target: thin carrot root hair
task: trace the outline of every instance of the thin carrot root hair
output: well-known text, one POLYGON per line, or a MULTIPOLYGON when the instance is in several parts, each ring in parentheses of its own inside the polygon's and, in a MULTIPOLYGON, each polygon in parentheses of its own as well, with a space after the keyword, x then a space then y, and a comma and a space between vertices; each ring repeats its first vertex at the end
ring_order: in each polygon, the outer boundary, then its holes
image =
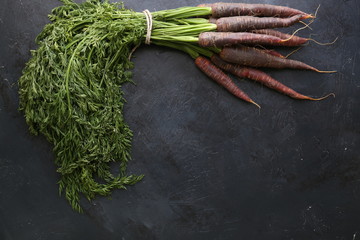
MULTIPOLYGON (((286 42, 292 39, 295 35, 295 34, 304 29, 309 28, 311 29, 310 26, 314 21, 313 19, 312 21, 307 24, 305 23, 304 22, 305 26, 300 28, 293 32, 291 36, 289 38, 281 40, 281 42, 286 42)), ((310 37, 311 38, 305 38, 309 41, 312 41, 317 44, 323 46, 331 45, 335 43, 338 39, 340 37, 336 37, 332 42, 322 43, 310 37)))
POLYGON ((305 25, 305 27, 310 28, 308 29, 313 30, 310 26, 315 20, 316 16, 317 18, 318 11, 320 7, 320 3, 316 10, 314 14, 315 15, 309 14, 313 17, 311 17, 312 19, 309 23, 305 23, 305 22, 301 21, 299 22, 305 25))
POLYGON ((316 18, 320 7, 320 3, 319 5, 316 9, 314 14, 309 14, 305 16, 306 17, 302 19, 315 18, 316 18))
POLYGON ((250 103, 254 104, 256 106, 260 109, 261 109, 261 106, 252 100, 250 100, 250 103))
POLYGON ((318 11, 320 7, 320 4, 315 12, 315 14, 313 15, 309 14, 311 15, 308 15, 312 17, 304 18, 303 19, 313 18, 312 19, 309 23, 303 22, 305 21, 301 21, 299 22, 305 25, 305 28, 310 28, 308 29, 313 30, 310 26, 315 20, 315 19, 317 16, 318 11))
MULTIPOLYGON (((305 23, 304 22, 305 26, 304 26, 300 28, 299 28, 293 32, 289 38, 281 40, 281 42, 286 42, 292 39, 295 35, 295 34, 304 29, 308 28, 312 29, 309 27, 314 21, 313 19, 312 21, 307 24, 305 23)), ((310 40, 309 38, 308 40, 310 40)))
POLYGON ((320 6, 320 3, 316 10, 314 14, 309 14, 309 17, 303 19, 311 18, 315 19, 317 16, 320 6))
POLYGON ((335 73, 338 71, 334 70, 326 71, 315 69, 313 70, 319 73, 335 73))
POLYGON ((305 100, 318 101, 324 100, 325 99, 331 96, 333 96, 335 99, 335 94, 334 93, 330 93, 322 97, 318 98, 307 97, 305 100))
POLYGON ((303 23, 303 25, 311 30, 312 30, 314 29, 310 27, 310 24, 315 20, 310 21, 309 23, 307 23, 303 21, 299 21, 302 25, 303 23))
POLYGON ((312 41, 319 45, 325 46, 334 44, 338 39, 340 37, 336 37, 332 42, 324 43, 319 42, 316 40, 311 38, 307 38, 307 40, 312 41))
POLYGON ((301 49, 303 47, 300 47, 296 49, 285 56, 282 58, 288 58, 289 57, 301 49))
POLYGON ((316 18, 321 5, 320 3, 316 10, 314 14, 314 18, 316 18))

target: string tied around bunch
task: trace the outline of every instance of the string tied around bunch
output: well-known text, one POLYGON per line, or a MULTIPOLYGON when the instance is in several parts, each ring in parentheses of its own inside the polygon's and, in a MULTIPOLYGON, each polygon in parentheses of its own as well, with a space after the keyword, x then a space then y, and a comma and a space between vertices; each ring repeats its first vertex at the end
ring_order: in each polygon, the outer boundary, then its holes
POLYGON ((152 21, 152 17, 151 12, 147 9, 146 8, 143 12, 146 18, 147 24, 147 32, 145 42, 145 44, 150 45, 150 43, 152 27, 153 22, 152 21))

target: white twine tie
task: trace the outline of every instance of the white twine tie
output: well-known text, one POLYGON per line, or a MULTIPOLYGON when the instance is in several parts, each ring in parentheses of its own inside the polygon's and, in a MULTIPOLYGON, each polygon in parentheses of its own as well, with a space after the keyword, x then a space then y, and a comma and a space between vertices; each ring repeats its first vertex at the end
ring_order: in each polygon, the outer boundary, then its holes
POLYGON ((151 34, 152 28, 152 17, 151 12, 147 9, 146 8, 143 12, 146 18, 147 22, 147 32, 145 42, 145 44, 150 45, 151 34))

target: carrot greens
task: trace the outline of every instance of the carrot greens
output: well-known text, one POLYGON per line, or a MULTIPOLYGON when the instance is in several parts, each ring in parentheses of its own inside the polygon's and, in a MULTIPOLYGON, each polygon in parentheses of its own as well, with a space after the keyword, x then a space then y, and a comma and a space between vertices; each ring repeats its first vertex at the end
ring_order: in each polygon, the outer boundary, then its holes
MULTIPOLYGON (((54 146, 55 162, 61 175, 59 183, 60 193, 63 193, 73 208, 81 212, 80 193, 90 200, 97 195, 108 196, 113 189, 123 189, 141 180, 144 175, 128 175, 126 171, 127 163, 130 159, 132 132, 124 120, 123 109, 125 101, 121 87, 124 83, 131 82, 131 71, 133 64, 129 59, 132 49, 144 41, 147 31, 147 21, 144 13, 139 13, 126 9, 120 4, 92 0, 77 4, 69 0, 62 0, 63 5, 54 9, 49 17, 52 23, 45 26, 36 39, 39 48, 31 52, 32 58, 28 61, 19 82, 20 108, 25 114, 31 133, 44 135, 54 146), (110 162, 119 162, 119 170, 117 174, 111 173, 110 162)), ((206 20, 187 20, 185 18, 210 14, 210 8, 186 7, 170 10, 165 10, 152 13, 153 21, 152 39, 162 42, 170 41, 181 42, 193 42, 194 37, 203 31, 214 30, 214 24, 206 23, 206 20)))

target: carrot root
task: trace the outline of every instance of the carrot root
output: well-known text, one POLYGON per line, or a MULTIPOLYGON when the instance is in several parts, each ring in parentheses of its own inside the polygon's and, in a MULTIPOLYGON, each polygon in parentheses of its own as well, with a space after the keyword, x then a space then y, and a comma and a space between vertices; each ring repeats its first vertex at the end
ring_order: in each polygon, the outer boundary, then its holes
POLYGON ((279 28, 288 27, 298 22, 302 19, 303 15, 294 15, 294 16, 287 18, 263 17, 245 16, 223 17, 217 19, 216 23, 217 27, 217 31, 224 32, 238 32, 258 29, 279 28))
POLYGON ((215 17, 239 16, 251 16, 272 17, 276 17, 285 18, 290 17, 296 15, 303 15, 307 17, 309 14, 299 10, 287 7, 267 4, 258 4, 236 3, 230 3, 216 2, 218 3, 206 4, 202 4, 197 6, 206 7, 212 7, 212 15, 215 17))
POLYGON ((320 101, 325 99, 331 96, 333 96, 335 99, 335 95, 334 93, 330 93, 322 97, 318 98, 314 98, 306 96, 304 96, 304 98, 301 99, 315 101, 320 101))
POLYGON ((278 68, 279 69, 290 68, 294 69, 313 70, 311 71, 329 73, 334 71, 321 71, 309 65, 299 61, 290 59, 287 59, 275 56, 262 51, 259 49, 243 46, 238 47, 234 48, 227 47, 223 48, 219 54, 222 59, 228 62, 237 64, 245 66, 258 67, 278 68))
POLYGON ((273 45, 278 46, 282 39, 275 36, 264 34, 260 34, 248 32, 202 32, 199 36, 198 44, 203 47, 221 47, 237 45, 241 44, 252 45, 256 44, 263 45, 273 45))
POLYGON ((228 91, 238 98, 250 103, 251 103, 259 107, 261 107, 256 103, 243 91, 236 85, 230 77, 208 59, 204 57, 200 56, 195 59, 195 65, 204 73, 209 77, 222 86, 228 91))
POLYGON ((306 100, 319 101, 332 96, 336 97, 334 93, 331 93, 323 97, 317 98, 313 98, 299 93, 283 84, 262 71, 255 69, 232 64, 227 62, 223 60, 217 55, 213 55, 210 60, 221 69, 241 78, 247 78, 253 80, 266 86, 267 87, 275 90, 292 98, 302 100, 306 100))

